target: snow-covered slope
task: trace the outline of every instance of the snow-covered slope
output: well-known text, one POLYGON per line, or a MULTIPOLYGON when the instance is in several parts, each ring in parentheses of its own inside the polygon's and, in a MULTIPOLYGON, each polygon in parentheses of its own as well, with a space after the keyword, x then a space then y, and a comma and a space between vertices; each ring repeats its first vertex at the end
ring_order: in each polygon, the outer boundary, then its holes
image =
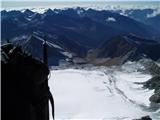
POLYGON ((80 119, 95 120, 99 119, 114 120, 129 120, 142 117, 142 116, 149 115, 155 120, 160 119, 158 116, 156 111, 149 111, 149 105, 150 103, 148 99, 152 95, 154 91, 152 90, 143 89, 141 84, 140 86, 134 82, 142 82, 146 81, 152 77, 150 75, 144 74, 137 72, 136 68, 128 70, 130 72, 127 72, 126 67, 120 69, 110 68, 101 68, 90 68, 90 70, 84 69, 75 69, 55 70, 51 70, 51 77, 49 81, 50 88, 55 100, 55 119, 80 119))

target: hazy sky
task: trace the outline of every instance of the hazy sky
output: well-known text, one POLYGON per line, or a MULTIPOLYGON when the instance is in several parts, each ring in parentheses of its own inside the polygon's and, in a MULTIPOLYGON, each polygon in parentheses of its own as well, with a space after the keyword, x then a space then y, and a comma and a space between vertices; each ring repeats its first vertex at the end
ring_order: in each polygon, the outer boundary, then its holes
POLYGON ((79 1, 160 1, 160 0, 0 0, 1 1, 44 1, 42 2, 49 1, 76 1, 74 2, 79 1))

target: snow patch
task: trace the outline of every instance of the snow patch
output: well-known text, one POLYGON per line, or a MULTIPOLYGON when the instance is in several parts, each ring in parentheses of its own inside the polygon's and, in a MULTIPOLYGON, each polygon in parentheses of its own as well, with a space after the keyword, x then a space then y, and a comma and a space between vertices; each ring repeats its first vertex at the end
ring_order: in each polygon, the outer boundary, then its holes
POLYGON ((69 58, 72 58, 73 57, 72 53, 67 52, 63 52, 61 53, 69 58))
MULTIPOLYGON (((58 49, 63 50, 61 47, 55 44, 48 41, 47 40, 47 44, 50 46, 54 46, 53 47, 58 49)), ((41 37, 34 35, 34 37, 35 37, 39 40, 44 42, 44 38, 43 40, 41 37)), ((38 34, 36 32, 33 33, 38 34)))
POLYGON ((22 36, 15 37, 11 40, 13 41, 17 41, 25 39, 29 38, 28 37, 27 35, 20 35, 22 36))
POLYGON ((79 14, 79 15, 85 11, 81 10, 77 10, 77 14, 79 14))
POLYGON ((116 22, 116 19, 112 17, 109 17, 105 20, 108 22, 116 22))

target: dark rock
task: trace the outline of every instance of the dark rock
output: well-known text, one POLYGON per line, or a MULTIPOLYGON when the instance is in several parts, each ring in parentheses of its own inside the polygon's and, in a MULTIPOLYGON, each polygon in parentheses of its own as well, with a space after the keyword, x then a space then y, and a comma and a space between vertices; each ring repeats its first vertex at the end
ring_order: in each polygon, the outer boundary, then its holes
POLYGON ((156 103, 160 103, 160 91, 159 89, 156 93, 149 98, 150 101, 156 103))
POLYGON ((145 88, 154 89, 155 91, 156 92, 160 90, 160 76, 154 76, 154 77, 145 82, 144 85, 145 88))
POLYGON ((23 117, 23 120, 30 120, 48 118, 47 116, 49 115, 47 108, 48 95, 49 91, 48 86, 48 80, 47 80, 49 73, 49 69, 46 64, 36 59, 32 56, 25 53, 21 48, 21 46, 14 46, 13 44, 9 43, 1 46, 2 57, 1 62, 1 67, 2 73, 1 71, 2 79, 1 77, 2 83, 2 119, 5 120, 21 120, 23 117))
POLYGON ((24 12, 25 17, 26 16, 30 16, 34 14, 34 12, 28 9, 27 8, 24 12))
POLYGON ((149 99, 151 102, 152 103, 160 103, 160 76, 154 76, 154 77, 150 79, 144 83, 144 87, 150 89, 154 89, 155 91, 154 90, 155 94, 152 95, 149 99))
POLYGON ((147 59, 142 59, 139 61, 145 68, 146 69, 140 72, 146 72, 154 76, 159 75, 160 75, 160 66, 157 65, 153 60, 147 59))
POLYGON ((136 120, 153 120, 149 117, 151 116, 145 116, 143 117, 139 118, 141 119, 133 119, 136 120))

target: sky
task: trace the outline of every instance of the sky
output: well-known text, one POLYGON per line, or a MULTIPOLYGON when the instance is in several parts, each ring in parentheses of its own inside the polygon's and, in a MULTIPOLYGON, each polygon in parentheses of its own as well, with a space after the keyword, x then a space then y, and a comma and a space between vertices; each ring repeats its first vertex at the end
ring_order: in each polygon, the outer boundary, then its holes
POLYGON ((44 0, 46 1, 42 0, 0 0, 1 1, 44 1, 42 2, 49 1, 76 1, 74 2, 79 1, 160 1, 160 0, 44 0))

